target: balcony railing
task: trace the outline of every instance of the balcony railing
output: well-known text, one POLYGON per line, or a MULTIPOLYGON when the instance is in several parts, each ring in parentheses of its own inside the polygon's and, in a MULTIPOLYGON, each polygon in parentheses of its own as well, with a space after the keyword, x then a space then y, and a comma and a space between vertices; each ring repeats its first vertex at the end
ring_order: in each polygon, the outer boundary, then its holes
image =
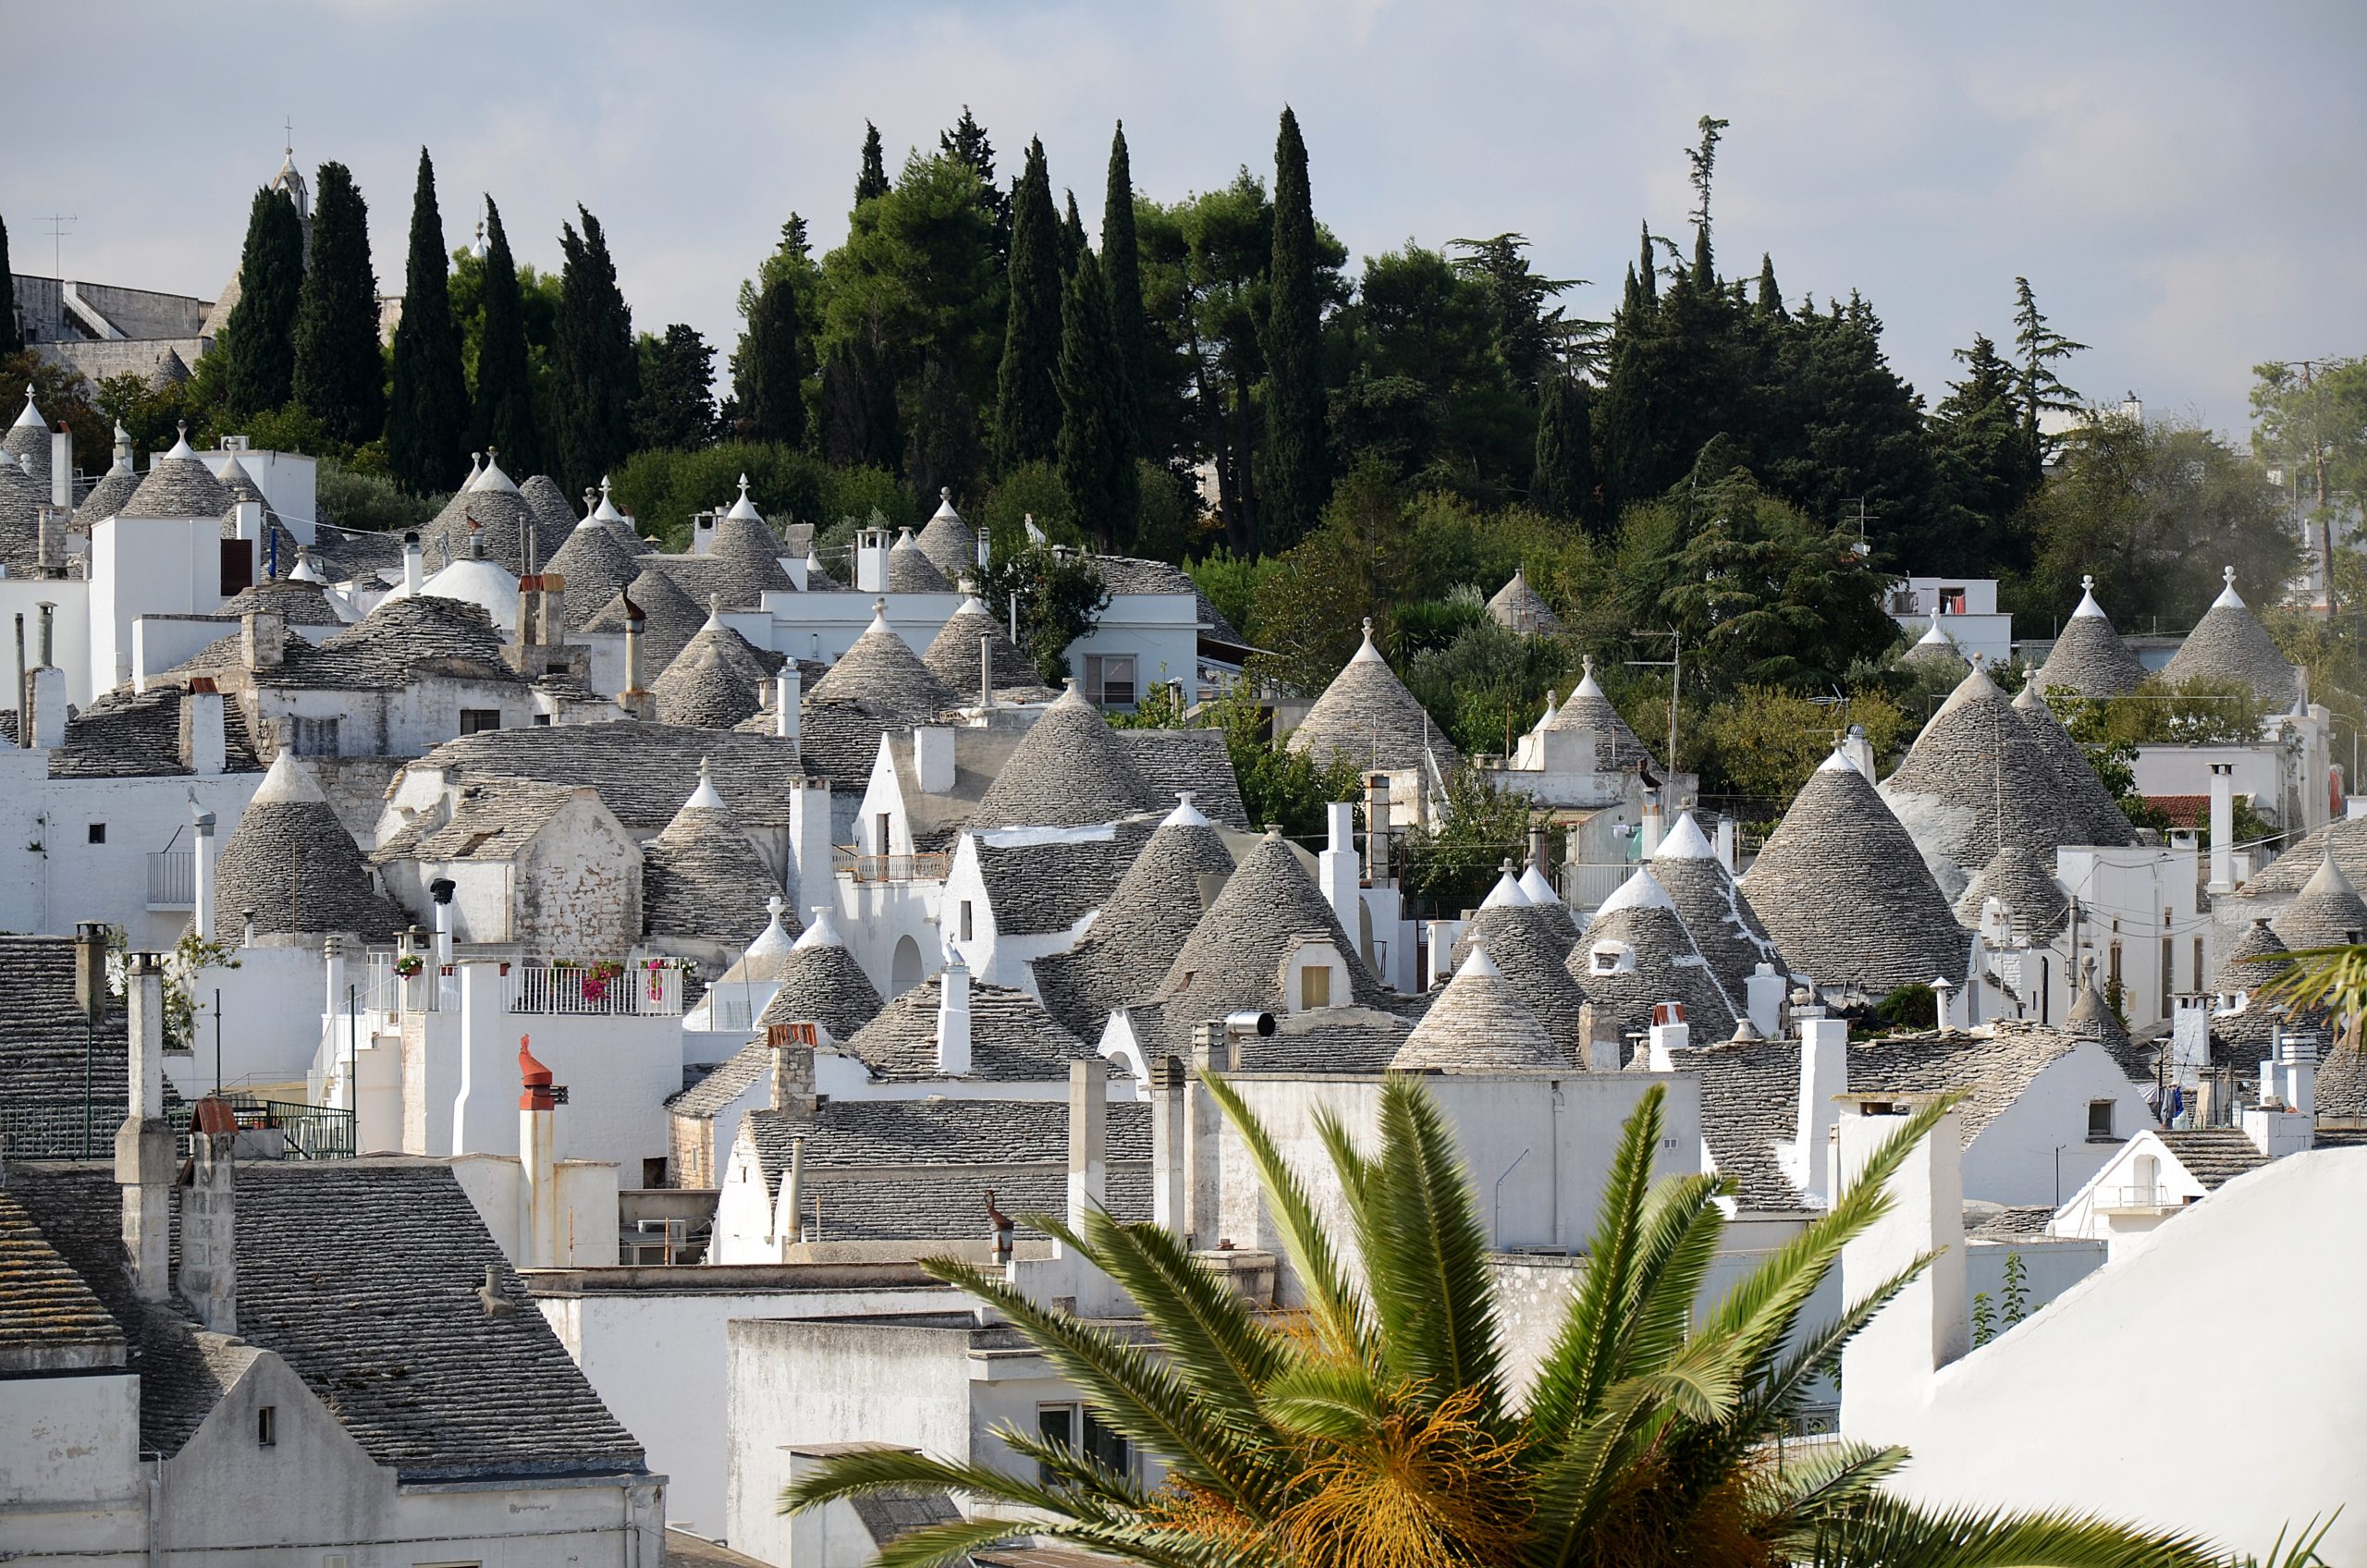
MULTIPOLYGON (((227 1097, 240 1134, 278 1133, 282 1140, 279 1158, 318 1160, 352 1158, 355 1154, 354 1120, 350 1109, 254 1098, 234 1093, 227 1097)), ((178 1135, 181 1154, 190 1154, 195 1134, 185 1131, 178 1135)))
POLYGON ((153 911, 193 910, 194 906, 194 858, 190 850, 151 851, 147 856, 147 908, 153 911))
POLYGON ((2105 1213, 2152 1213, 2181 1207, 2184 1200, 2168 1187, 2157 1183, 2150 1185, 2134 1184, 2098 1188, 2093 1202, 2094 1209, 2105 1213))
POLYGON ((665 960, 630 962, 613 973, 575 965, 512 964, 505 979, 506 1010, 512 1013, 565 1016, 680 1016, 681 1012, 681 970, 665 960))
POLYGON ((833 862, 835 870, 851 873, 858 883, 899 883, 917 881, 942 881, 948 873, 950 856, 945 853, 865 855, 841 848, 836 851, 833 862))

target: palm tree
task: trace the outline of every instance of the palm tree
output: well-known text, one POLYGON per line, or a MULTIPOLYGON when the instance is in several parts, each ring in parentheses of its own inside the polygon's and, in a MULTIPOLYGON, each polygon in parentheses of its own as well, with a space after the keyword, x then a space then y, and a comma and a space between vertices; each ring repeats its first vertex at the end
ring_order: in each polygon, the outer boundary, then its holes
POLYGON ((2335 1034, 2339 1046, 2354 1051, 2361 1049, 2361 1019, 2367 1016, 2367 945, 2304 949, 2256 962, 2259 967, 2275 967, 2279 972, 2258 990, 2262 999, 2285 1004, 2298 1018, 2317 1015, 2339 1021, 2335 1034))
POLYGON ((1515 1565, 2180 1565, 2215 1561, 2202 1542, 2061 1513, 1925 1513, 1881 1489, 1907 1454, 1847 1442, 1785 1459, 1774 1440, 1848 1339, 1930 1261, 1923 1259, 1825 1325, 1801 1329, 1801 1313, 1847 1243, 1885 1212, 1884 1182, 1947 1108, 1938 1103, 1907 1119, 1840 1200, 1711 1309, 1695 1310, 1723 1232, 1722 1177, 1650 1178, 1662 1127, 1662 1089, 1653 1086, 1625 1124, 1576 1293, 1525 1397, 1509 1389, 1475 1192, 1435 1101, 1411 1079, 1392 1079, 1381 1091, 1379 1152, 1361 1151, 1335 1118, 1319 1124, 1348 1216, 1346 1237, 1327 1232, 1306 1183, 1226 1082, 1206 1079, 1257 1163, 1267 1204, 1307 1299, 1304 1309, 1276 1314, 1249 1305, 1166 1230, 1088 1214, 1080 1235, 1046 1218, 1030 1220, 1105 1271, 1133 1296, 1155 1349, 1030 1300, 990 1271, 946 1259, 926 1267, 1001 1312, 1074 1385, 1103 1423, 1167 1461, 1167 1484, 1149 1490, 1068 1446, 1005 1428, 1000 1438, 1038 1476, 888 1451, 840 1456, 781 1495, 784 1512, 866 1492, 920 1488, 963 1491, 1005 1515, 921 1526, 884 1549, 882 1568, 937 1568, 1013 1535, 1039 1535, 1155 1568, 1493 1568, 1515 1565))

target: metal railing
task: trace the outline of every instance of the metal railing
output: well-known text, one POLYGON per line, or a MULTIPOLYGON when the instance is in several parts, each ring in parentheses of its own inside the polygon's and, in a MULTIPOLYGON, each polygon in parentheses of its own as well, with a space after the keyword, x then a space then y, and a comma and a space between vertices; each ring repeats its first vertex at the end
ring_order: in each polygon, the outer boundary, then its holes
POLYGON ((2139 1211, 2181 1207, 2183 1200, 2167 1187, 2155 1182, 2150 1185, 2131 1184, 2097 1189, 2091 1206, 2099 1211, 2139 1211))
POLYGON ((1558 880, 1564 898, 1572 909, 1580 912, 1592 911, 1600 905, 1636 871, 1639 863, 1624 862, 1605 864, 1567 863, 1559 869, 1558 880))
MULTIPOLYGON (((276 1158, 314 1160, 352 1158, 356 1154, 353 1112, 345 1108, 257 1098, 235 1092, 224 1096, 240 1134, 278 1133, 281 1140, 276 1158)), ((176 1134, 179 1152, 185 1157, 192 1152, 196 1133, 184 1129, 176 1134)))
POLYGON ((168 851, 149 852, 147 856, 147 908, 153 911, 190 910, 194 908, 194 855, 190 850, 168 851))
POLYGON ((666 961, 639 961, 610 969, 571 964, 511 964, 504 979, 506 1011, 517 1014, 568 1016, 680 1016, 682 1011, 681 970, 666 961))
POLYGON ((950 856, 946 853, 865 855, 840 847, 833 854, 834 870, 851 873, 858 883, 894 883, 932 880, 942 881, 949 870, 950 856))

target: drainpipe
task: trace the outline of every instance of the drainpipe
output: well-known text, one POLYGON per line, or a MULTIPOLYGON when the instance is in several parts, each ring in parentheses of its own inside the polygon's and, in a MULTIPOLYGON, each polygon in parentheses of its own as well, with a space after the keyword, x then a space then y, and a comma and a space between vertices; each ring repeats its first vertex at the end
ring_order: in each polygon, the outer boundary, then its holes
POLYGON ((16 644, 18 704, 17 742, 20 748, 30 748, 32 742, 30 706, 30 687, 26 656, 25 617, 21 611, 15 614, 15 641, 16 644))

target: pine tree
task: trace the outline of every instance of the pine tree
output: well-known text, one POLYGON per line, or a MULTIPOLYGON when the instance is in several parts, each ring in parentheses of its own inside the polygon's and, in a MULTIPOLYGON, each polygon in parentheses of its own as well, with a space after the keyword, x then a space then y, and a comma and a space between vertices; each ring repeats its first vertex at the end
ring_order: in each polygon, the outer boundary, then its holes
POLYGON ((2030 446, 2022 424, 2017 368, 1999 355, 1986 335, 1977 335, 1969 349, 1956 350, 1967 372, 1932 412, 1929 426, 1940 506, 1953 509, 1953 520, 1940 535, 1941 553, 1929 564, 1932 570, 1972 574, 2027 573, 2034 562, 2034 539, 2014 526, 2022 508, 2042 487, 2043 477, 2037 452, 2030 446))
POLYGON ((1269 310, 1264 341, 1268 368, 1260 527, 1266 547, 1276 550, 1292 545, 1315 527, 1329 494, 1328 422, 1320 363, 1320 305, 1317 283, 1316 235, 1305 144, 1294 113, 1287 106, 1282 113, 1276 153, 1273 234, 1269 271, 1269 310))
POLYGON ((998 183, 993 145, 966 104, 954 128, 940 133, 940 150, 963 161, 977 174, 980 183, 979 205, 990 218, 995 253, 999 262, 1008 263, 1012 217, 1011 196, 998 183))
POLYGON ((480 340, 472 439, 482 447, 497 450, 506 472, 519 477, 543 472, 546 459, 545 443, 536 422, 528 341, 521 290, 512 253, 497 207, 486 197, 486 251, 484 263, 482 336, 480 340))
POLYGON ((228 321, 228 355, 225 386, 227 409, 234 417, 244 417, 280 408, 292 395, 294 332, 304 276, 302 226, 292 202, 284 191, 259 190, 252 203, 239 273, 240 294, 228 321))
POLYGON ((294 396, 340 444, 358 445, 373 440, 384 427, 386 366, 380 347, 376 282, 369 251, 366 205, 345 165, 329 161, 318 167, 310 266, 301 288, 295 332, 291 386, 294 396))
POLYGON ((1579 285, 1585 280, 1543 278, 1531 269, 1526 254, 1528 243, 1524 235, 1511 231, 1484 239, 1457 239, 1448 243, 1463 252, 1453 263, 1457 275, 1478 283, 1486 292, 1494 318, 1494 345, 1515 386, 1526 396, 1537 393, 1557 347, 1567 342, 1577 329, 1564 321, 1563 309, 1546 310, 1546 302, 1554 295, 1579 285))
POLYGON ((785 276, 767 283, 761 292, 731 365, 742 424, 754 439, 791 446, 803 445, 807 424, 803 393, 802 327, 794 286, 785 276))
POLYGON ((1057 469, 1073 504, 1079 523, 1097 538, 1106 551, 1131 542, 1139 508, 1139 479, 1120 408, 1120 369, 1100 269, 1089 249, 1081 253, 1066 292, 1058 381, 1062 415, 1057 451, 1057 469))
POLYGON ((826 459, 837 466, 866 465, 896 472, 904 454, 894 386, 867 333, 860 333, 834 348, 823 369, 821 387, 822 447, 826 459))
POLYGON ((1105 196, 1100 263, 1119 370, 1120 410, 1130 452, 1138 457, 1149 457, 1147 369, 1140 267, 1129 153, 1121 121, 1113 136, 1105 196))
POLYGON ((1086 250, 1086 239, 1073 190, 1065 191, 1066 202, 1061 232, 1061 255, 1063 284, 1073 272, 1079 258, 1086 250))
POLYGON ((962 391, 956 377, 939 361, 931 359, 921 370, 913 402, 912 428, 904 458, 905 481, 917 495, 935 495, 942 488, 963 494, 983 471, 984 458, 974 406, 962 391))
POLYGON ((644 337, 634 346, 639 365, 641 391, 631 410, 632 433, 638 447, 691 450, 710 444, 716 430, 716 410, 712 395, 714 349, 693 327, 679 323, 669 325, 661 337, 644 337))
POLYGON ((854 190, 855 204, 887 194, 890 187, 885 170, 882 144, 876 125, 866 120, 866 131, 862 149, 860 172, 854 190))
POLYGON ((1658 300, 1658 272, 1654 239, 1647 223, 1641 226, 1640 253, 1637 267, 1638 300, 1645 309, 1656 307, 1658 300))
POLYGON ((2053 369, 2054 362, 2088 348, 2052 329, 2035 305, 2032 288, 2027 278, 2017 276, 2016 344, 2021 361, 2020 396, 2026 442, 2035 459, 2042 459, 2045 450, 2038 427, 2042 411, 2076 411, 2079 406, 2079 395, 2061 381, 2053 369))
POLYGON ((1533 506, 1549 514, 1594 525, 1600 521, 1595 495, 1596 482, 1591 427, 1591 388, 1572 375, 1554 374, 1540 382, 1538 429, 1530 499, 1533 506))
POLYGON ((600 223, 579 204, 583 231, 562 225, 563 265, 555 355, 558 412, 557 447, 563 485, 570 495, 595 484, 632 449, 631 409, 638 394, 638 367, 629 310, 619 289, 600 223))
POLYGON ((1697 288, 1706 288, 1713 285, 1715 276, 1711 232, 1711 190, 1717 147, 1728 121, 1703 115, 1697 124, 1700 134, 1699 147, 1686 153, 1691 166, 1690 180, 1698 193, 1699 206, 1693 215, 1696 225, 1696 251, 1692 278, 1697 288))
POLYGON ((426 494, 452 487, 463 474, 470 421, 460 333, 449 302, 448 268, 430 157, 423 147, 414 195, 403 309, 393 345, 392 394, 386 430, 388 468, 398 484, 411 494, 426 494))
POLYGON ((1787 318, 1771 257, 1763 251, 1761 267, 1757 283, 1754 308, 1762 315, 1780 322, 1787 318))
POLYGON ((1028 462, 1052 457, 1061 418, 1055 379, 1061 349, 1061 239, 1041 141, 1032 140, 1015 199, 1009 271, 1010 296, 997 398, 996 459, 1004 473, 1028 462))
MULTIPOLYGON (((22 351, 25 344, 16 312, 12 284, 3 310, 0 308, 0 358, 5 358, 22 351)), ((0 221, 0 278, 12 278, 8 251, 6 228, 4 221, 0 221)))

